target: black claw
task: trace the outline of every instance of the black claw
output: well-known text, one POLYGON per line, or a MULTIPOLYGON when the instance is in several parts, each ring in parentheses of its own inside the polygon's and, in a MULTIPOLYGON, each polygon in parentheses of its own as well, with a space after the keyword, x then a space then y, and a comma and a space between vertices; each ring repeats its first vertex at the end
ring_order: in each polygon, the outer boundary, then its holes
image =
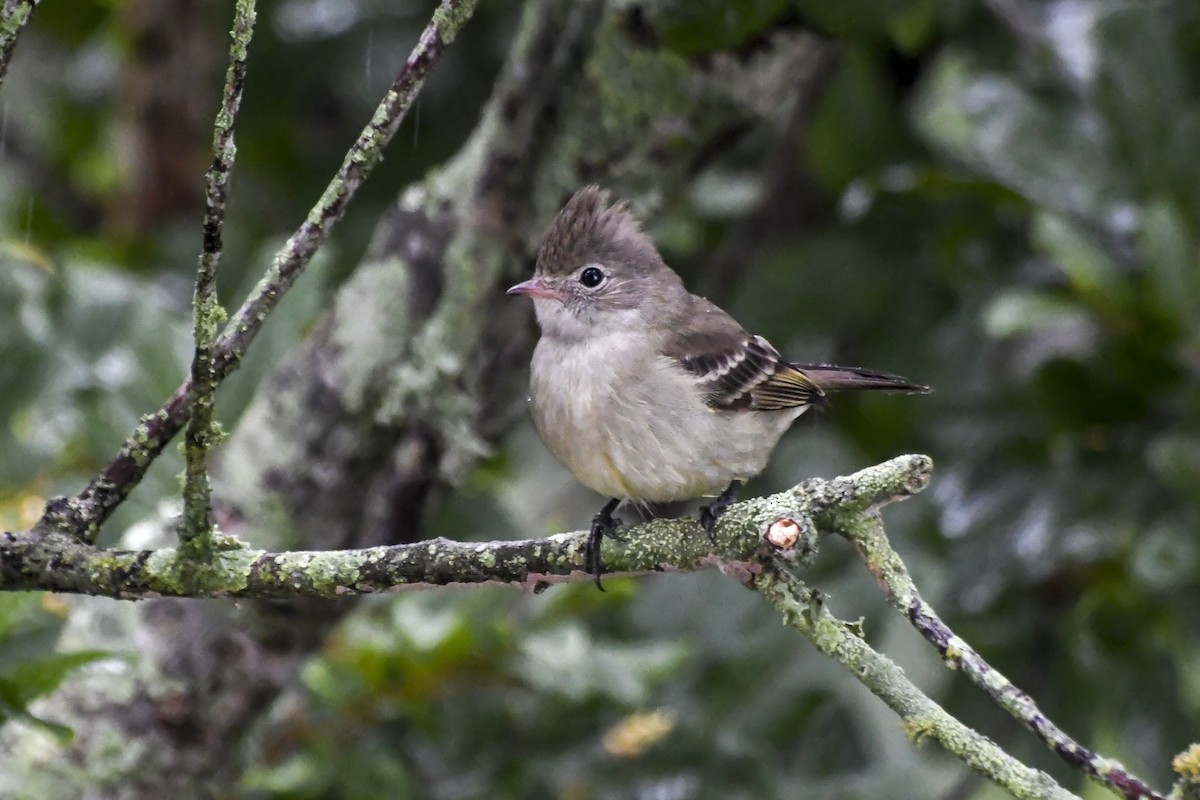
POLYGON ((707 533, 711 543, 716 545, 716 539, 714 531, 719 517, 732 505, 736 502, 736 493, 742 483, 736 480, 731 482, 727 488, 716 499, 700 508, 699 520, 701 525, 707 533))
POLYGON ((611 516, 621 501, 617 498, 612 498, 593 518, 590 533, 585 546, 584 555, 585 569, 594 576, 597 588, 604 591, 601 581, 603 570, 601 554, 601 545, 604 537, 612 538, 618 541, 628 541, 617 533, 622 521, 611 516))
POLYGON ((618 533, 624 524, 623 520, 616 518, 611 518, 611 527, 604 530, 604 536, 619 542, 626 543, 629 541, 629 537, 618 533))

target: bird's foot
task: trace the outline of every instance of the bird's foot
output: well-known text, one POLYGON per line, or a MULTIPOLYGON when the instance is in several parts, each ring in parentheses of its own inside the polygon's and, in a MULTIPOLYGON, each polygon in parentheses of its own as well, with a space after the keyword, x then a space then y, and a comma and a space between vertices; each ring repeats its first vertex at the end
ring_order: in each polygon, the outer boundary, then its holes
POLYGON ((601 581, 603 570, 601 551, 602 540, 606 537, 625 542, 627 538, 617 534, 621 524, 621 520, 613 518, 612 514, 620 503, 619 499, 615 498, 610 501, 593 517, 589 536, 585 545, 584 556, 585 570, 594 576, 597 588, 604 591, 601 581))
POLYGON ((712 544, 716 545, 716 539, 714 531, 719 517, 732 505, 736 502, 736 493, 740 486, 740 482, 735 480, 714 500, 700 508, 699 517, 700 524, 706 532, 712 544))

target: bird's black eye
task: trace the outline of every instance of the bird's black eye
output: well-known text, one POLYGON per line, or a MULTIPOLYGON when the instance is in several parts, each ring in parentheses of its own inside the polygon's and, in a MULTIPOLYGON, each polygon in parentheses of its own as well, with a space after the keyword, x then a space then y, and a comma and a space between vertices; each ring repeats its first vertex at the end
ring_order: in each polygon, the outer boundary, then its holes
POLYGON ((579 281, 585 288, 595 288, 603 282, 605 275, 598 267, 588 267, 582 271, 579 277, 579 281))

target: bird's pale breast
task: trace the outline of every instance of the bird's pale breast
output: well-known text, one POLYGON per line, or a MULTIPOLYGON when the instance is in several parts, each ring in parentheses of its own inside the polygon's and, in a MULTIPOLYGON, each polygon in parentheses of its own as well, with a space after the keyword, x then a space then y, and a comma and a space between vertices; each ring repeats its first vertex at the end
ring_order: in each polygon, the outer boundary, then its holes
POLYGON ((657 351, 644 335, 623 332, 573 341, 542 337, 532 360, 531 397, 535 425, 550 450, 581 483, 602 494, 634 501, 664 502, 718 494, 733 480, 744 480, 762 471, 777 441, 805 407, 771 411, 717 411, 707 406, 694 377, 657 351))

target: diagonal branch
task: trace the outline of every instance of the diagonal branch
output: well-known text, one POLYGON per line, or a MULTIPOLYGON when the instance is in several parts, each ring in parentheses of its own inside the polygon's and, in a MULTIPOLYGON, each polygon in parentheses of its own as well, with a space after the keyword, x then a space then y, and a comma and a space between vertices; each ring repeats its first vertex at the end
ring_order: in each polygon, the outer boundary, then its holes
POLYGON ((886 590, 887 598, 938 651, 949 668, 962 671, 1004 709, 1031 731, 1070 766, 1081 771, 1094 781, 1129 800, 1165 800, 1163 795, 1132 774, 1119 762, 1099 755, 1074 740, 1047 718, 1030 696, 1013 684, 952 631, 921 596, 904 563, 889 543, 879 518, 848 518, 829 519, 831 526, 856 545, 871 571, 886 590))
MULTIPOLYGON (((786 568, 766 569, 753 584, 783 615, 785 623, 800 630, 820 651, 841 663, 865 686, 888 705, 900 718, 906 732, 916 743, 931 738, 976 770, 1022 800, 1079 800, 1044 773, 1029 767, 1009 755, 993 741, 965 725, 930 698, 908 679, 897 664, 868 645, 857 625, 835 618, 827 608, 820 593, 807 587, 786 568)), ((845 516, 850 519, 863 517, 862 512, 845 516)))
MULTIPOLYGON (((306 219, 275 256, 271 267, 219 336, 213 349, 213 374, 218 383, 235 370, 266 319, 332 231, 356 193, 382 158, 382 151, 398 129, 434 63, 473 13, 477 0, 442 0, 417 44, 355 144, 348 151, 341 166, 306 219)), ((46 522, 54 527, 72 527, 85 542, 94 542, 100 526, 141 480, 149 466, 187 421, 191 403, 192 381, 185 381, 154 415, 145 416, 117 454, 80 494, 73 499, 53 498, 47 505, 46 522)))
POLYGON ((236 4, 229 63, 221 104, 214 125, 213 162, 206 175, 206 208, 203 226, 203 243, 196 276, 193 304, 194 324, 194 354, 191 375, 193 389, 186 437, 185 456, 184 516, 180 531, 181 543, 192 543, 205 550, 211 546, 211 490, 207 469, 207 456, 216 434, 213 428, 213 402, 218 380, 214 370, 214 346, 218 328, 224 313, 216 296, 216 277, 223 246, 222 240, 228 179, 235 159, 234 126, 245 86, 248 50, 256 17, 254 0, 239 0, 236 4))

